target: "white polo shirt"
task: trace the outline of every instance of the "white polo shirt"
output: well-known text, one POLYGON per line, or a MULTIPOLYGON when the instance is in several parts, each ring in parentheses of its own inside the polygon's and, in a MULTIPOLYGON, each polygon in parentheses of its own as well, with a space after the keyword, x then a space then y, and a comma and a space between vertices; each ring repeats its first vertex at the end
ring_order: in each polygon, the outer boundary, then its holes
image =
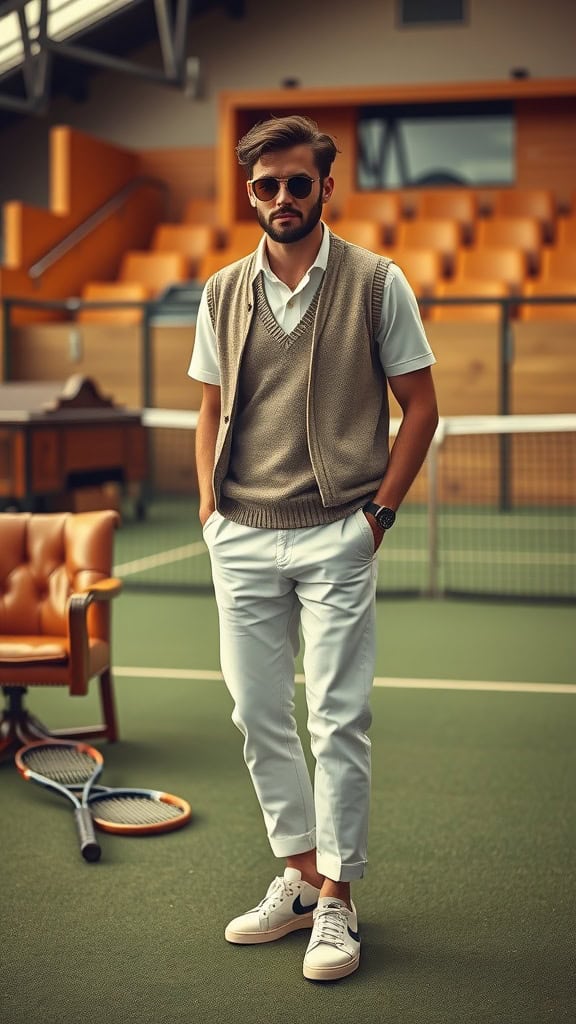
MULTIPOLYGON (((408 373, 431 365, 436 361, 427 340, 415 296, 403 273, 397 265, 391 263, 386 274, 380 324, 376 336, 382 366, 387 377, 408 373)), ((271 271, 267 257, 266 234, 262 237, 256 253, 253 280, 262 272, 266 298, 277 323, 289 335, 301 320, 315 295, 327 266, 330 244, 330 233, 325 229, 316 259, 293 291, 271 271)), ((216 338, 209 311, 205 287, 199 305, 194 346, 188 373, 193 378, 209 384, 220 385, 220 379, 216 338)))

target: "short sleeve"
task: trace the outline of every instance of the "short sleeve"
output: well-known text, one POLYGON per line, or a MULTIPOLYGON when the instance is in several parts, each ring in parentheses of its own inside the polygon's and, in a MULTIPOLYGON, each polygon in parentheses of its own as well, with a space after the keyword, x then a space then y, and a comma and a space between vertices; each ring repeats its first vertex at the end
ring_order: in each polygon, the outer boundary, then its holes
POLYGON ((401 269, 396 264, 390 263, 385 282, 380 325, 376 337, 382 365, 387 377, 399 375, 415 371, 434 364, 436 360, 428 342, 414 293, 401 269))
POLYGON ((220 385, 220 377, 216 336, 212 323, 207 300, 207 288, 205 285, 201 298, 197 316, 195 337, 192 355, 188 371, 189 376, 202 382, 216 385, 220 385))

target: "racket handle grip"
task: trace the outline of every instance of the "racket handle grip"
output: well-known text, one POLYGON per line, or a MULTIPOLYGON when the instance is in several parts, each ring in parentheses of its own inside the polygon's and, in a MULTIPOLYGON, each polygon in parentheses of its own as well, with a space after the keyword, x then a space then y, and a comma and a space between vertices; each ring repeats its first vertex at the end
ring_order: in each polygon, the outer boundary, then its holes
POLYGON ((97 839, 95 835, 92 817, 89 808, 85 807, 75 809, 76 821, 80 843, 81 852, 84 859, 90 862, 95 862, 100 859, 101 849, 97 839))

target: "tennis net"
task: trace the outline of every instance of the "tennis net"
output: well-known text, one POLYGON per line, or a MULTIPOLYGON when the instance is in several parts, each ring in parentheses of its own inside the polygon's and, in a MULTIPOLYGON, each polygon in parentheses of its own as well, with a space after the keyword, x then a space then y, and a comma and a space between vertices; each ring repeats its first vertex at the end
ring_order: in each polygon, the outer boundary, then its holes
MULTIPOLYGON (((461 417, 441 419, 427 459, 403 505, 394 528, 386 537, 379 551, 379 595, 451 594, 529 599, 576 600, 576 415, 461 417)), ((151 471, 146 494, 146 516, 139 522, 127 512, 118 538, 116 571, 130 585, 207 589, 211 587, 210 563, 199 526, 194 450, 197 413, 174 410, 145 409, 143 419, 149 430, 151 471)), ((391 423, 391 443, 400 424, 391 423)))

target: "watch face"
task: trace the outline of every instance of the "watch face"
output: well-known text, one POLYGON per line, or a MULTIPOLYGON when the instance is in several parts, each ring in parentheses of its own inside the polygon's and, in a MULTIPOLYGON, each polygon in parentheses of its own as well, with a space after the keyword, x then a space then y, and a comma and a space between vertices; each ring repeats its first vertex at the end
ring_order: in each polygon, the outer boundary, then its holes
POLYGON ((394 524, 396 516, 394 510, 386 508, 381 508, 375 516, 376 520, 381 527, 386 530, 390 529, 394 524))

